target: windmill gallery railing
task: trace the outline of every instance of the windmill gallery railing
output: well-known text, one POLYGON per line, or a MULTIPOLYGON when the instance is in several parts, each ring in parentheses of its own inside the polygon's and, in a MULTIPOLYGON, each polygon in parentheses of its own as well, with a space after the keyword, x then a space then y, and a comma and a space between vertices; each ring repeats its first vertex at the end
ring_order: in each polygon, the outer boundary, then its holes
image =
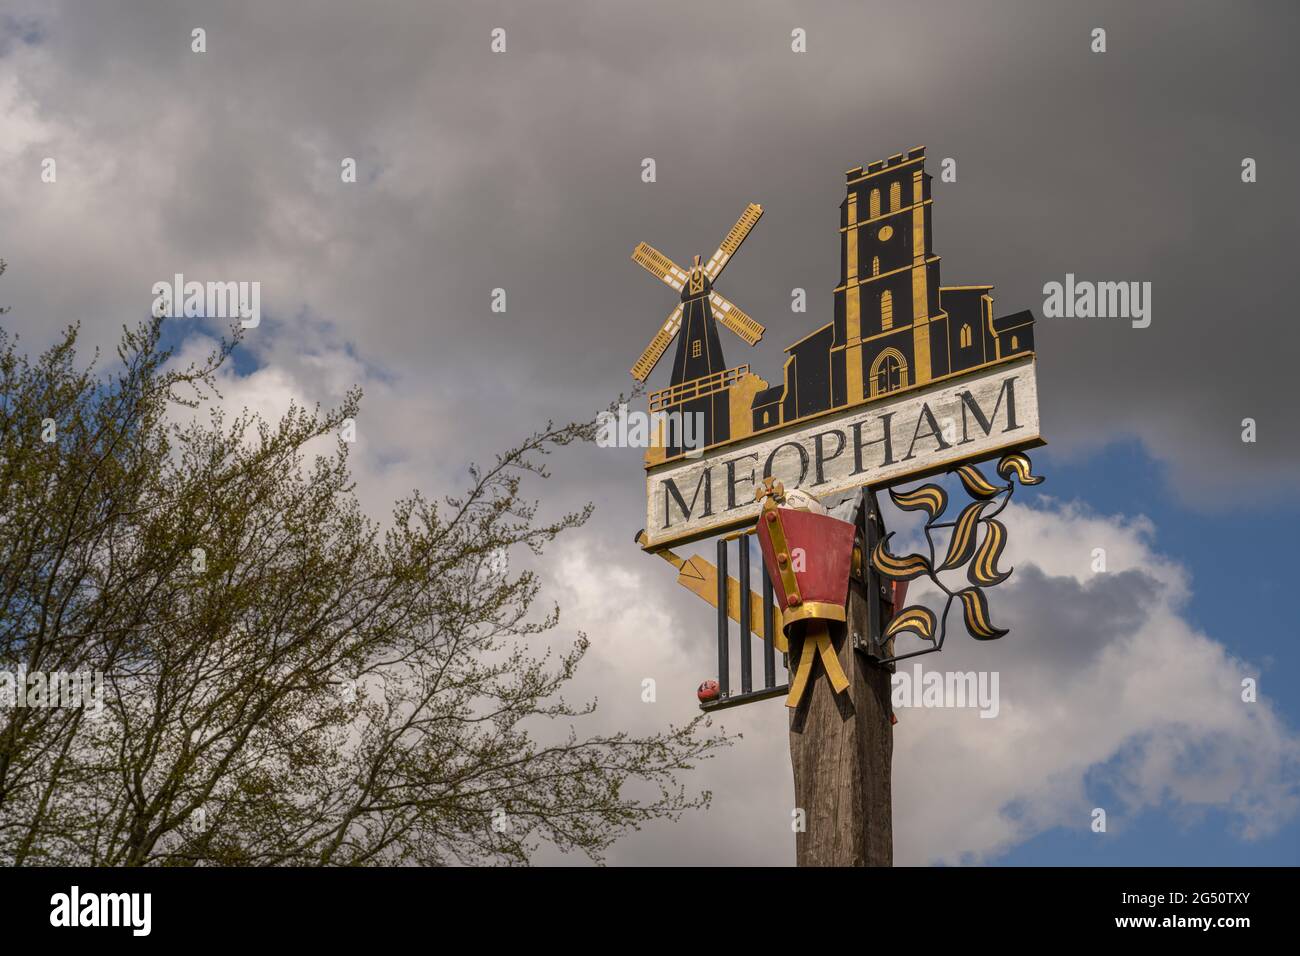
POLYGON ((731 387, 750 372, 750 366, 745 364, 674 386, 652 392, 649 396, 649 410, 653 413, 681 404, 689 400, 705 397, 731 387))

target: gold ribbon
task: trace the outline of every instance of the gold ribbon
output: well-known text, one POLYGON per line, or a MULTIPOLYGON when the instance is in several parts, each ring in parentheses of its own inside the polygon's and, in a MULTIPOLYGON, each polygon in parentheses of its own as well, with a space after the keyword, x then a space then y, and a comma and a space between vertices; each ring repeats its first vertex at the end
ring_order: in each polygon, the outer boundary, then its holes
POLYGON ((809 681, 815 657, 819 655, 836 694, 848 689, 849 681, 841 666, 831 640, 828 626, 825 621, 813 619, 807 622, 799 660, 786 703, 789 708, 797 707, 809 681))

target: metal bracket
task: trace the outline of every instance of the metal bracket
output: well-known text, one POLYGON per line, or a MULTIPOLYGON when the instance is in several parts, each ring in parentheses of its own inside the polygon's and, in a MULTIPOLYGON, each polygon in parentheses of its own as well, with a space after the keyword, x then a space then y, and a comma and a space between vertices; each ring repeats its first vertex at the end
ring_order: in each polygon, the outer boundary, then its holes
POLYGON ((853 647, 877 664, 885 663, 890 656, 886 642, 882 640, 884 629, 884 618, 882 604, 887 595, 884 579, 874 566, 870 559, 883 535, 884 530, 875 490, 864 489, 858 514, 857 522, 863 544, 862 578, 867 602, 868 633, 864 635, 858 632, 853 633, 853 647))

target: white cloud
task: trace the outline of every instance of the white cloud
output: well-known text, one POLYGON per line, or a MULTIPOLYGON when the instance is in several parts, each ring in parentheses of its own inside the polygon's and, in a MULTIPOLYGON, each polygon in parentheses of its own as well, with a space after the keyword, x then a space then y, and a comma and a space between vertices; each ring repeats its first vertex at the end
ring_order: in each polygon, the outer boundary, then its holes
MULTIPOLYGON (((1007 516, 1016 575, 991 593, 995 622, 1012 630, 1001 642, 980 645, 966 637, 957 618, 943 654, 921 658, 927 668, 1000 671, 1001 712, 996 719, 981 719, 975 710, 901 709, 895 730, 894 775, 895 859, 900 864, 985 862, 1052 827, 1087 833, 1094 805, 1106 806, 1110 832, 1095 839, 1122 839, 1140 810, 1157 809, 1188 819, 1211 807, 1225 812, 1241 839, 1263 838, 1296 813, 1298 739, 1267 701, 1242 703, 1239 680, 1260 673, 1188 623, 1183 610, 1189 580, 1183 568, 1153 550, 1151 521, 1092 515, 1080 506, 1049 501, 1039 508, 1015 507, 1007 516), (1108 547, 1108 573, 1091 574, 1091 548, 1108 547)), ((675 585, 673 569, 659 561, 575 535, 563 546, 553 571, 553 594, 563 607, 565 629, 588 631, 593 644, 578 684, 601 697, 604 724, 647 731, 694 714, 694 687, 715 670, 712 609, 675 585), (640 680, 647 675, 658 680, 659 703, 640 703, 640 680)), ((793 861, 793 836, 789 829, 792 789, 784 708, 778 700, 725 711, 722 723, 745 738, 691 776, 691 784, 715 791, 713 808, 674 825, 655 825, 621 842, 614 862, 783 864, 793 861)))

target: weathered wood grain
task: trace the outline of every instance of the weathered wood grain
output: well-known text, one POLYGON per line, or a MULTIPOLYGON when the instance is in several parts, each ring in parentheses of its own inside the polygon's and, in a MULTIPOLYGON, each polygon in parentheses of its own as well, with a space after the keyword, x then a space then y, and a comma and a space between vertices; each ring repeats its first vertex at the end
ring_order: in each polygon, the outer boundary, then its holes
MULTIPOLYGON (((851 633, 869 634, 865 586, 855 579, 851 584, 846 624, 830 623, 831 636, 851 687, 843 694, 835 695, 820 661, 815 665, 814 678, 799 707, 791 712, 789 737, 797 807, 804 809, 805 831, 796 833, 796 858, 798 866, 892 866, 892 807, 891 784, 892 738, 891 669, 874 664, 864 654, 853 651, 851 633)), ((792 659, 798 659, 799 648, 792 639, 792 659)))

